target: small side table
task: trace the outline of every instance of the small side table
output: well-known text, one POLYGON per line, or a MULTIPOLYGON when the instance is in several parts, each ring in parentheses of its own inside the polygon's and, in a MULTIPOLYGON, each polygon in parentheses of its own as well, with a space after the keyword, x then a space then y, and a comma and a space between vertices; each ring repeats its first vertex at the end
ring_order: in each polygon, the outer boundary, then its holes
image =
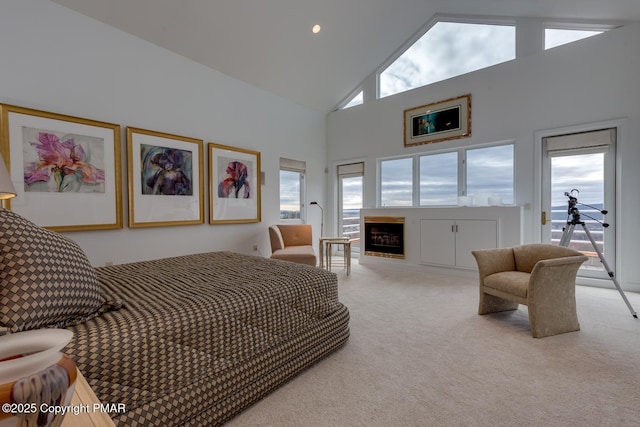
POLYGON ((318 241, 318 253, 320 256, 320 268, 324 268, 324 266, 326 262, 325 257, 327 252, 326 249, 327 244, 325 243, 329 241, 329 240, 333 241, 342 240, 349 240, 349 238, 347 237, 321 237, 318 241))
POLYGON ((349 238, 343 237, 320 237, 319 242, 319 267, 324 269, 326 262, 325 258, 326 256, 326 241, 337 241, 344 240, 348 242, 349 238))
POLYGON ((332 245, 343 245, 344 263, 348 275, 350 274, 351 254, 351 240, 348 238, 326 238, 321 240, 324 245, 324 255, 326 258, 326 262, 327 270, 331 271, 332 253, 332 245))

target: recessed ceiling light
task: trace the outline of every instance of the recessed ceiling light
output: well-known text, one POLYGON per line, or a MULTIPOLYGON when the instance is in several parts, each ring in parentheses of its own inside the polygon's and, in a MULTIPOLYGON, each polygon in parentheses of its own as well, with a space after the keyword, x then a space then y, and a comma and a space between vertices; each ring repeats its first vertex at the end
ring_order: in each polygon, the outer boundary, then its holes
POLYGON ((312 32, 315 34, 319 33, 321 29, 321 26, 318 24, 317 24, 312 27, 312 32))

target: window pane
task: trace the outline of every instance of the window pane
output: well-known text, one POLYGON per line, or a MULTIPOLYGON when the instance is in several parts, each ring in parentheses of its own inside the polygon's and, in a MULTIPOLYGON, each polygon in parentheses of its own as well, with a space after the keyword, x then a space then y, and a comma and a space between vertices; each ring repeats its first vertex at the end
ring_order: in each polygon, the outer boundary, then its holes
POLYGON ((387 160, 381 162, 381 206, 413 206, 413 162, 412 158, 404 158, 402 159, 387 160))
POLYGON ((280 170, 280 219, 301 219, 301 173, 295 172, 280 170))
POLYGON ((344 109, 363 104, 363 91, 361 91, 353 98, 343 107, 342 108, 344 109))
POLYGON ((380 98, 384 97, 436 82, 513 59, 515 58, 515 27, 509 26, 444 22, 438 22, 392 64, 380 74, 380 98))
POLYGON ((341 198, 342 215, 340 219, 340 223, 342 227, 342 237, 347 237, 352 240, 352 250, 359 253, 360 225, 360 210, 363 206, 363 176, 357 176, 355 177, 341 178, 340 180, 342 200, 341 198))
POLYGON ((548 49, 589 37, 602 33, 603 31, 572 30, 566 29, 545 29, 545 49, 548 49))
POLYGON ((467 178, 467 195, 485 198, 491 196, 496 197, 500 197, 504 204, 514 204, 514 156, 513 145, 500 146, 469 150, 467 152, 467 166, 466 170, 467 178))
POLYGON ((448 153, 420 156, 420 205, 453 205, 457 204, 458 189, 458 155, 456 151, 448 153))

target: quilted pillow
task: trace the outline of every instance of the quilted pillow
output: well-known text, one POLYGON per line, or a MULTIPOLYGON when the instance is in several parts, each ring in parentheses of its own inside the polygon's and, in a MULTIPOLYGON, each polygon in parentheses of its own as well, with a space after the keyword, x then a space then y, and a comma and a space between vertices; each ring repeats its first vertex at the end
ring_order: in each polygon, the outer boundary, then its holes
POLYGON ((14 332, 50 326, 63 327, 80 321, 99 311, 103 303, 98 280, 94 269, 80 247, 70 239, 62 235, 38 226, 11 211, 0 209, 0 328, 14 332))

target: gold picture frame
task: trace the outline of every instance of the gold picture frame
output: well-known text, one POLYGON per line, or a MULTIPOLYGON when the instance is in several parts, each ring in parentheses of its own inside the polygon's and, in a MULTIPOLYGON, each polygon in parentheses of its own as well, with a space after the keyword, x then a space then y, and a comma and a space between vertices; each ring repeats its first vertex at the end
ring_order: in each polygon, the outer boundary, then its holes
POLYGON ((58 232, 116 229, 123 228, 121 182, 120 125, 6 104, 0 104, 0 126, 2 130, 0 148, 18 196, 6 202, 6 206, 36 224, 58 232))
POLYGON ((252 223, 261 221, 261 197, 260 152, 213 143, 208 143, 209 157, 209 224, 252 223))
POLYGON ((471 137, 471 93, 461 96, 413 108, 404 111, 404 146, 407 147, 467 137, 471 137))
POLYGON ((204 224, 204 203, 203 140, 133 127, 126 127, 128 170, 129 226, 133 228, 204 224))

